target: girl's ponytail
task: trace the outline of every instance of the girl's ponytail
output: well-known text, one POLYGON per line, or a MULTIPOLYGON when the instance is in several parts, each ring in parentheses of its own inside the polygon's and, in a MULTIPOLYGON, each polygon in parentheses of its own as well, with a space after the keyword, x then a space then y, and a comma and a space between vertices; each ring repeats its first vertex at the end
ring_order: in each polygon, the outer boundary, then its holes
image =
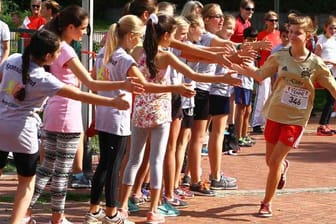
POLYGON ((120 25, 119 23, 115 23, 111 25, 107 33, 107 35, 105 45, 105 51, 103 61, 104 64, 107 64, 109 61, 111 56, 117 47, 119 43, 119 34, 118 30, 120 29, 120 25))
POLYGON ((32 36, 30 42, 26 48, 25 47, 24 52, 22 55, 22 68, 21 66, 22 74, 22 85, 20 89, 13 95, 17 100, 22 101, 25 99, 26 93, 26 88, 28 81, 29 83, 30 77, 29 70, 31 62, 31 58, 37 63, 43 65, 46 59, 46 54, 54 54, 59 49, 60 45, 60 41, 58 37, 54 33, 44 29, 42 29, 35 32, 32 36))
POLYGON ((146 64, 148 68, 150 74, 150 78, 152 79, 156 77, 157 69, 154 60, 158 52, 158 48, 159 38, 160 38, 157 34, 157 27, 155 26, 159 26, 158 22, 154 19, 150 18, 147 23, 146 31, 144 40, 143 44, 144 50, 146 54, 146 64))
POLYGON ((158 47, 160 39, 165 35, 165 33, 171 34, 176 28, 176 23, 175 19, 171 16, 163 14, 159 14, 157 17, 155 14, 151 14, 147 23, 145 38, 143 44, 144 50, 146 54, 146 63, 150 74, 150 78, 155 78, 157 72, 157 68, 155 64, 155 56, 157 55, 158 51, 158 47))
POLYGON ((30 45, 28 45, 24 50, 24 52, 22 56, 22 85, 20 89, 14 94, 14 96, 17 100, 22 101, 25 99, 26 92, 25 89, 26 84, 30 77, 29 74, 30 56, 30 45))
MULTIPOLYGON (((133 15, 126 15, 121 18, 118 22, 111 25, 106 36, 105 51, 103 61, 104 65, 108 63, 113 53, 118 47, 120 43, 125 37, 127 34, 132 33, 136 35, 141 35, 143 31, 143 26, 144 26, 141 20, 137 17, 133 15)), ((125 49, 128 50, 130 49, 125 49)))

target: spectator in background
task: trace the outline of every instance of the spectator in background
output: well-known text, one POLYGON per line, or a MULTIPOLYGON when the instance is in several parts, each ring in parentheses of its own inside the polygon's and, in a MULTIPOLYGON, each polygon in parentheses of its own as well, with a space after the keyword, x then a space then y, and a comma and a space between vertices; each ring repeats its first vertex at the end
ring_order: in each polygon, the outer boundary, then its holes
MULTIPOLYGON (((10 50, 10 33, 8 25, 4 22, 0 20, 0 66, 4 60, 8 58, 10 50)), ((0 0, 0 11, 1 13, 2 4, 0 0)))
POLYGON ((159 2, 157 6, 158 8, 158 12, 160 13, 164 13, 168 15, 173 16, 175 15, 176 7, 176 5, 172 3, 167 2, 163 1, 165 2, 159 2))
POLYGON ((22 18, 20 13, 18 12, 12 12, 11 15, 11 20, 13 24, 16 28, 21 28, 22 24, 22 18))
MULTIPOLYGON (((138 16, 143 22, 145 24, 146 24, 149 17, 152 13, 156 13, 157 11, 157 1, 155 0, 132 0, 134 1, 130 1, 125 5, 124 10, 124 15, 130 14, 138 16)), ((144 28, 144 32, 145 34, 145 30, 144 28)))
MULTIPOLYGON (((242 79, 242 86, 235 86, 234 89, 236 108, 236 129, 238 141, 240 147, 252 147, 253 143, 252 139, 248 135, 248 129, 251 111, 252 109, 251 105, 252 103, 252 94, 254 81, 253 78, 246 76, 243 74, 238 74, 238 78, 242 79)), ((251 26, 245 29, 243 33, 244 42, 255 42, 257 39, 258 31, 251 26)), ((256 62, 250 62, 254 64, 256 62)))
POLYGON ((41 15, 41 16, 45 18, 47 22, 49 21, 58 14, 61 7, 56 1, 51 0, 47 0, 42 2, 41 15))
MULTIPOLYGON (((256 97, 254 102, 253 111, 251 119, 251 125, 253 128, 253 133, 258 134, 264 133, 261 127, 265 125, 265 119, 262 114, 262 110, 266 101, 271 93, 271 78, 269 77, 258 83, 256 91, 256 97)), ((269 41, 272 45, 271 49, 281 43, 280 34, 278 27, 278 14, 273 11, 268 11, 264 17, 265 25, 265 29, 258 33, 258 41, 264 40, 265 41, 269 41)), ((272 52, 269 50, 260 50, 260 59, 257 66, 261 67, 267 59, 272 52)))
MULTIPOLYGON (((40 15, 41 9, 41 0, 31 0, 30 8, 31 12, 31 14, 30 16, 26 16, 23 22, 22 27, 22 28, 26 29, 37 30, 46 23, 46 19, 40 15)), ((27 46, 31 35, 28 33, 22 33, 22 37, 23 37, 29 40, 25 40, 24 45, 25 46, 27 46)))
POLYGON ((30 16, 26 16, 23 22, 23 28, 28 29, 36 30, 46 23, 46 19, 40 15, 41 9, 41 0, 32 0, 30 6, 31 14, 30 16))
MULTIPOLYGON (((335 79, 336 75, 336 42, 335 38, 336 28, 336 17, 332 16, 329 16, 324 23, 323 27, 324 33, 318 36, 318 39, 314 53, 322 58, 322 59, 326 64, 330 70, 335 79)), ((322 136, 331 136, 336 133, 336 130, 331 128, 330 123, 331 113, 333 112, 335 100, 328 90, 324 89, 326 93, 326 102, 323 109, 319 122, 319 126, 317 129, 317 135, 322 136)))
POLYGON ((306 48, 311 51, 314 52, 314 50, 315 50, 318 38, 316 32, 317 34, 318 26, 318 17, 315 15, 311 15, 308 17, 310 17, 313 23, 314 29, 314 33, 312 33, 312 34, 309 38, 306 43, 306 48))
POLYGON ((231 38, 232 41, 238 43, 242 43, 244 39, 243 36, 243 30, 251 26, 251 24, 250 19, 251 19, 254 12, 254 10, 255 4, 253 0, 241 0, 240 4, 239 15, 236 17, 236 21, 234 33, 231 38))
MULTIPOLYGON (((251 27, 251 24, 250 19, 251 19, 254 12, 254 10, 255 4, 253 0, 241 0, 240 4, 239 13, 237 17, 236 15, 234 31, 230 39, 232 41, 238 43, 242 43, 244 40, 243 33, 246 28, 251 27)), ((229 135, 232 143, 230 148, 235 149, 239 149, 238 143, 238 139, 236 137, 235 116, 235 105, 234 100, 235 96, 234 95, 234 90, 231 95, 231 99, 232 111, 231 116, 228 120, 228 137, 229 135)))
MULTIPOLYGON (((279 28, 281 43, 276 46, 272 49, 271 54, 275 53, 276 52, 281 50, 288 49, 290 46, 289 37, 288 39, 289 29, 289 25, 288 23, 284 23, 280 25, 279 28)), ((272 87, 278 75, 276 74, 270 78, 272 79, 271 81, 272 87)), ((307 41, 308 43, 308 40, 307 41)))
POLYGON ((197 1, 189 1, 187 2, 186 2, 181 12, 182 17, 183 16, 187 16, 191 14, 195 14, 196 15, 201 16, 201 12, 203 8, 203 4, 201 2, 197 1))

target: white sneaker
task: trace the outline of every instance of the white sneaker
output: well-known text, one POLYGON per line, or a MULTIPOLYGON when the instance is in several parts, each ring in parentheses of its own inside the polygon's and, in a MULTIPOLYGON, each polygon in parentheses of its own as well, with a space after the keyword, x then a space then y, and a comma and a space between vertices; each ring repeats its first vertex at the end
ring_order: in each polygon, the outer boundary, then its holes
POLYGON ((50 219, 49 224, 74 224, 68 220, 64 217, 60 222, 56 223, 53 223, 50 219))
POLYGON ((111 219, 108 217, 106 215, 103 221, 102 224, 136 224, 133 222, 128 220, 118 211, 116 216, 113 218, 111 219))
POLYGON ((25 217, 21 220, 20 224, 36 224, 36 220, 35 220, 30 216, 26 217, 25 217))
POLYGON ((83 224, 101 224, 103 220, 106 215, 103 209, 101 207, 98 213, 99 214, 95 214, 88 212, 86 213, 85 218, 85 222, 84 220, 83 224))
POLYGON ((332 112, 331 114, 331 118, 335 118, 336 116, 336 112, 332 112))

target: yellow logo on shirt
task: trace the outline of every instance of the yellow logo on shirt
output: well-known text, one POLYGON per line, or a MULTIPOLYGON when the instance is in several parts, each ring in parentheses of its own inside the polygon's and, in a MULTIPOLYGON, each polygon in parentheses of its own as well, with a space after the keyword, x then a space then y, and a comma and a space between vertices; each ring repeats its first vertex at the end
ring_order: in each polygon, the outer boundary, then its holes
POLYGON ((109 76, 108 69, 104 66, 103 66, 98 70, 97 74, 98 72, 97 76, 97 80, 109 80, 109 76))
POLYGON ((10 95, 13 95, 23 87, 23 85, 17 82, 14 81, 16 80, 11 80, 10 82, 9 80, 7 87, 2 90, 2 92, 6 92, 10 95))

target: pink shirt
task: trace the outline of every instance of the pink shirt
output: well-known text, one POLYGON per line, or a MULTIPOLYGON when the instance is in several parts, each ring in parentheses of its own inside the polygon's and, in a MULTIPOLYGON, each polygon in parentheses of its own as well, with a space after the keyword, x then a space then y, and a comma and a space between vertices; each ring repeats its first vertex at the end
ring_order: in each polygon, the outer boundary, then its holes
MULTIPOLYGON (((44 129, 48 131, 70 133, 79 133, 83 131, 82 118, 82 105, 80 101, 76 101, 71 99, 58 96, 55 96, 48 99, 44 114, 43 120, 44 124, 44 129)), ((79 80, 67 66, 67 62, 73 58, 77 57, 77 55, 73 48, 70 45, 63 41, 61 44, 61 52, 57 59, 53 63, 50 67, 50 72, 61 81, 69 85, 79 88, 79 80)))

